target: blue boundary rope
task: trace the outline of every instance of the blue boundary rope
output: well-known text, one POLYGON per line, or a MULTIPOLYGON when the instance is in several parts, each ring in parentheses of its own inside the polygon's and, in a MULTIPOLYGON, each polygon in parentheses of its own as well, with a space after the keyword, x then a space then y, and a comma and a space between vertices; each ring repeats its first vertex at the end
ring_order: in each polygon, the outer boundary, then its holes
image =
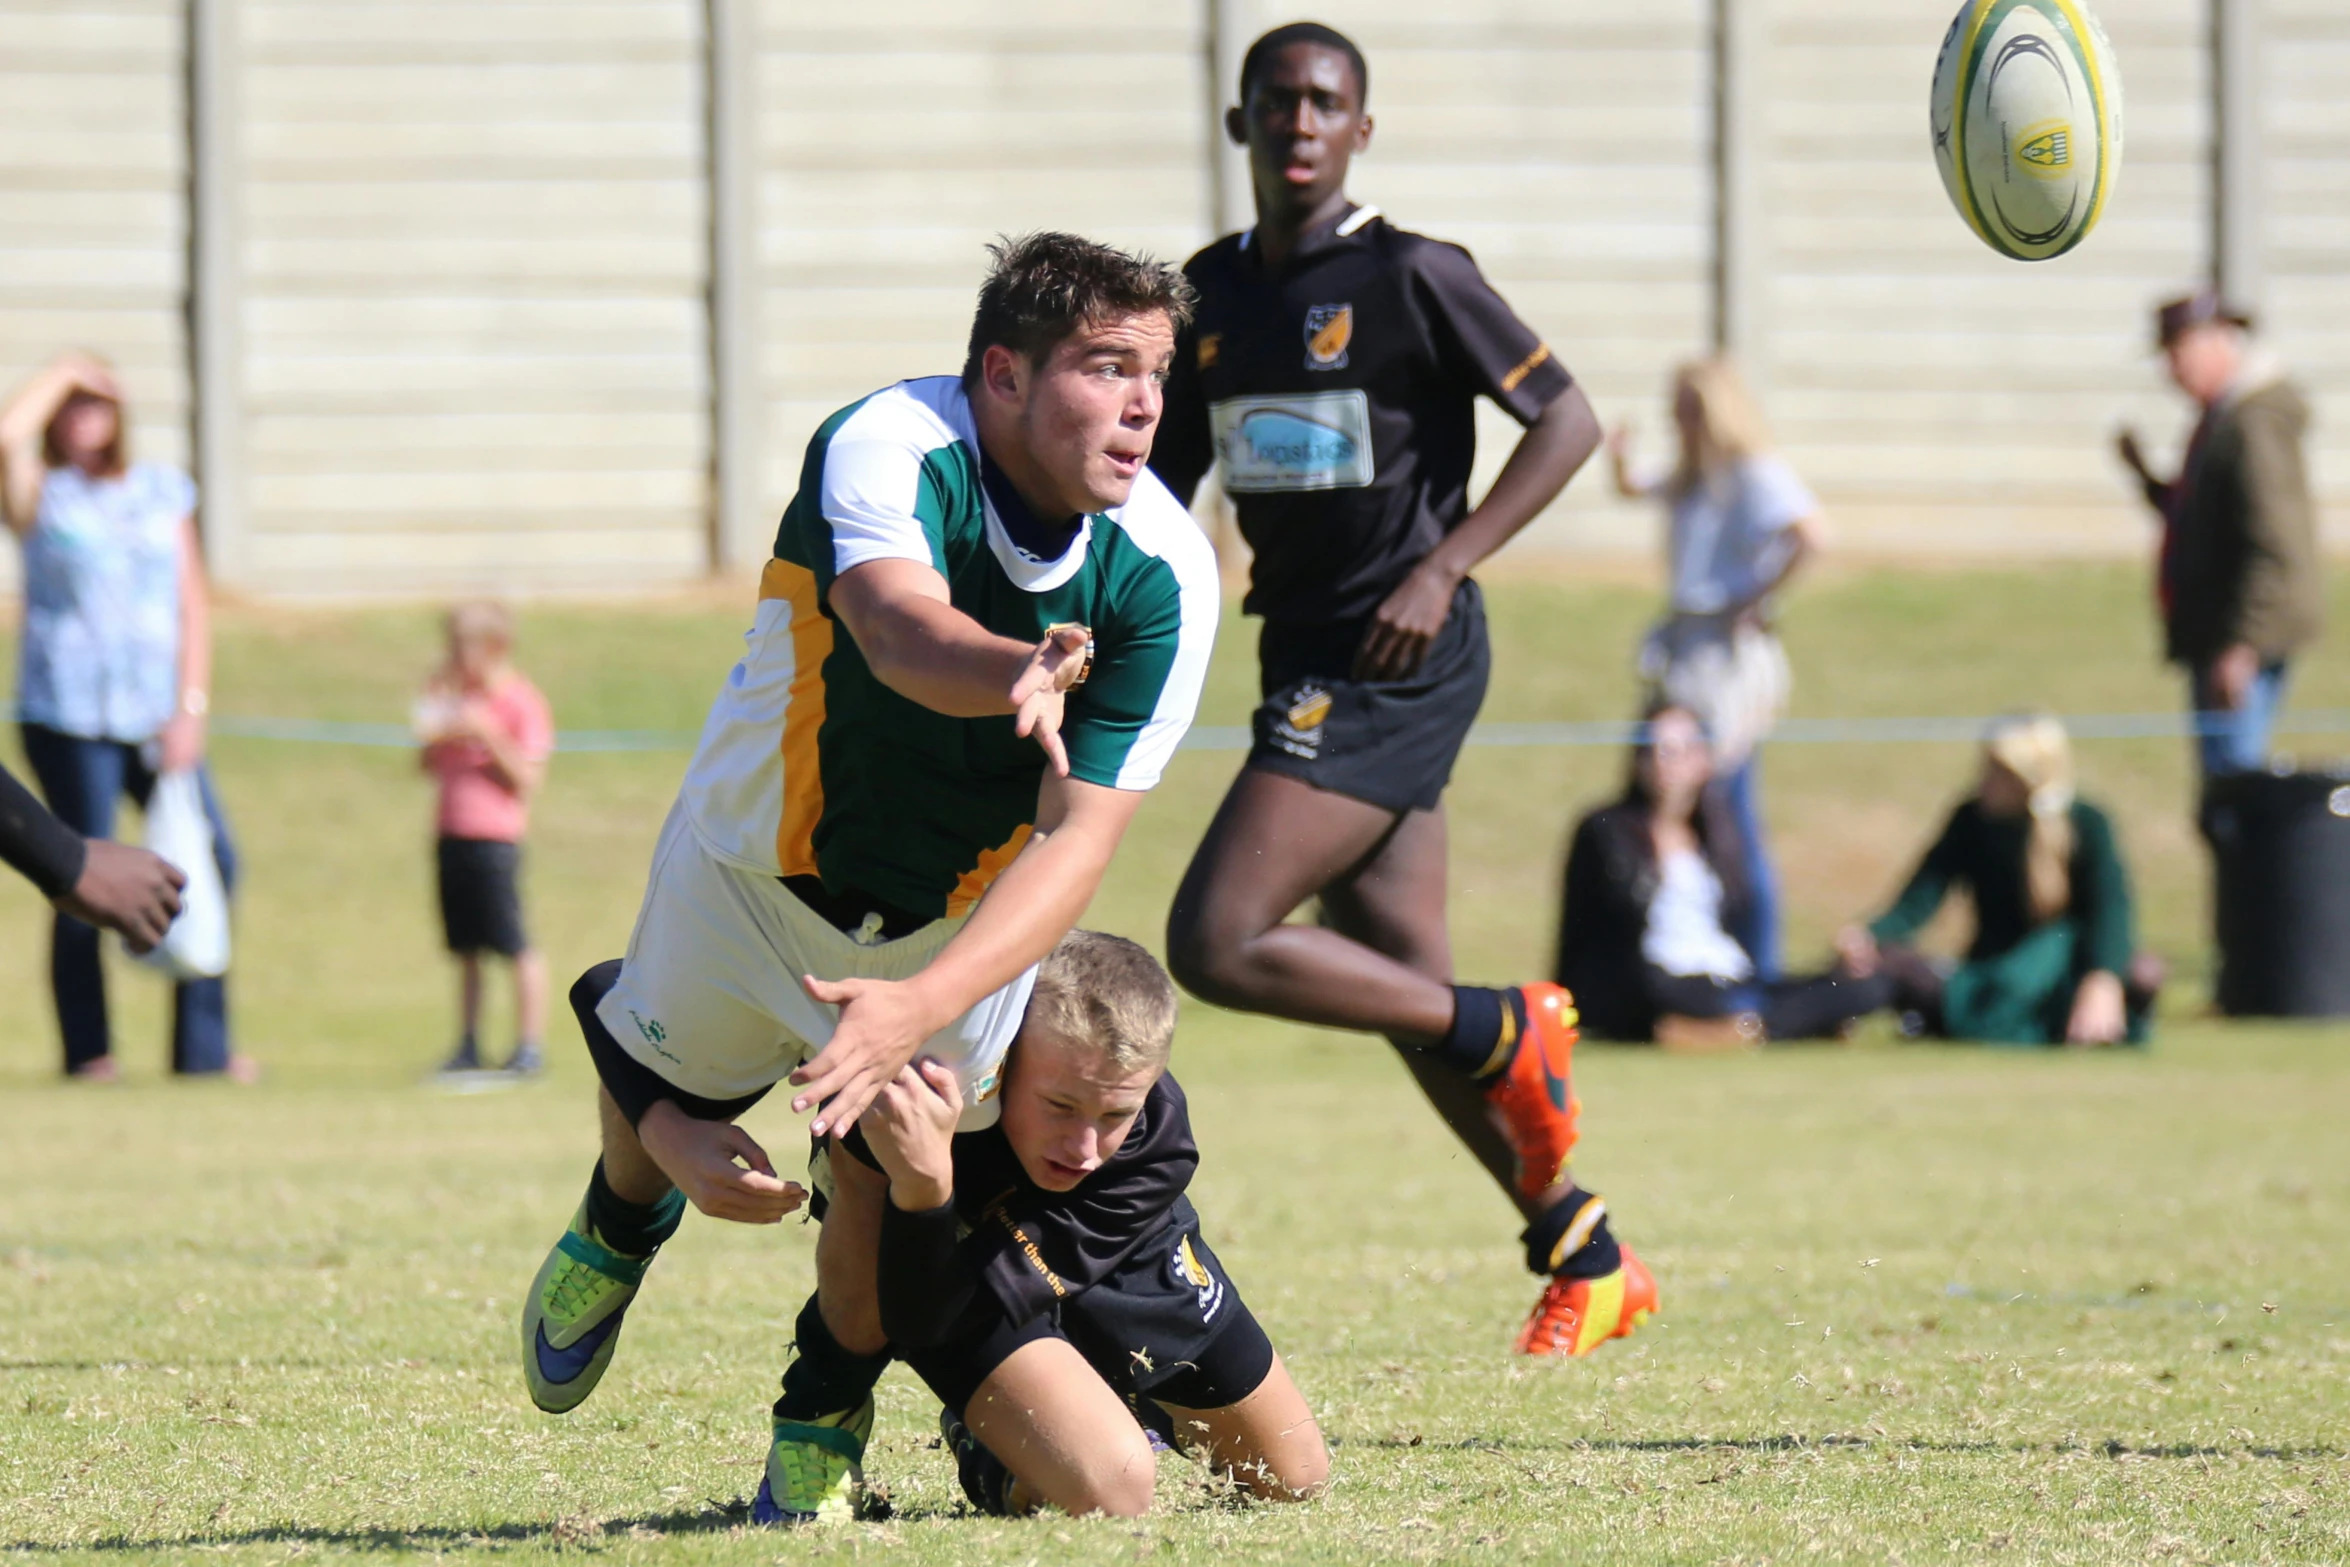
MULTIPOLYGON (((1784 720, 1772 731, 1771 744, 1860 744, 1972 742, 1994 721, 1989 717, 1891 717, 1887 718, 1797 718, 1784 720)), ((411 750, 419 743, 406 725, 229 715, 212 719, 213 734, 240 739, 411 750)), ((1467 744, 1480 747, 1623 747, 1639 738, 1643 725, 1628 720, 1538 723, 1488 722, 1473 727, 1467 744)), ((2184 738, 2222 728, 2224 717, 2163 713, 2073 715, 2063 720, 2073 737, 2085 740, 2184 738)), ((570 754, 659 752, 691 749, 699 735, 692 731, 610 729, 562 731, 555 749, 570 754)), ((2274 727, 2279 734, 2332 735, 2350 733, 2350 708, 2283 713, 2274 727)), ((1247 726, 1202 726, 1194 726, 1183 743, 1184 750, 1230 752, 1248 750, 1252 733, 1247 726)))

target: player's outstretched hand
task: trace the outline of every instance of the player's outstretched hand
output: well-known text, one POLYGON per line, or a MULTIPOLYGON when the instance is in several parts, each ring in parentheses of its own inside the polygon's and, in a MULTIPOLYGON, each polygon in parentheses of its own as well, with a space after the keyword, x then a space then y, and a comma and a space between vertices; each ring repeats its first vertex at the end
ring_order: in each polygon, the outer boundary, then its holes
POLYGON ((1045 751, 1056 776, 1068 777, 1069 765, 1060 733, 1066 693, 1077 684, 1085 672, 1090 631, 1083 626, 1057 626, 1040 642, 1008 694, 1016 719, 1016 732, 1023 737, 1033 737, 1045 751))
POLYGON ((924 1060, 909 1064, 881 1091, 865 1114, 866 1141, 890 1178, 893 1202, 904 1211, 919 1212, 941 1207, 953 1197, 952 1139, 964 1106, 955 1073, 937 1062, 924 1060))
POLYGON ((148 952, 160 941, 180 911, 185 874, 151 851, 102 839, 90 839, 87 844, 85 867, 73 887, 56 901, 62 910, 87 923, 120 932, 135 953, 148 952))
POLYGON ((1460 580, 1444 567, 1424 559, 1376 610, 1356 655, 1353 677, 1358 680, 1379 681, 1404 679, 1419 668, 1432 641, 1444 627, 1460 580))
POLYGON ((799 1184, 779 1178, 766 1152, 750 1135, 731 1123, 703 1121, 688 1116, 672 1102, 663 1099, 644 1115, 637 1132, 646 1151, 697 1209, 711 1217, 749 1224, 776 1224, 803 1204, 807 1193, 799 1184))
POLYGON ((832 1037, 822 1050, 791 1073, 789 1080, 801 1090, 791 1101, 794 1112, 820 1107, 809 1128, 813 1136, 847 1134, 878 1094, 897 1076, 939 1025, 909 982, 866 979, 826 981, 804 976, 802 986, 813 1000, 842 1008, 832 1037))

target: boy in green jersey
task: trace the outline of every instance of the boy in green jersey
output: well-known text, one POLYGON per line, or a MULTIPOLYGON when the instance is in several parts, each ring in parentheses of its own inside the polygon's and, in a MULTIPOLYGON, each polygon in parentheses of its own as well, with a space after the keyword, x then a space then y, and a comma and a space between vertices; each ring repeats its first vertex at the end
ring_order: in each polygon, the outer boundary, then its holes
MULTIPOLYGON (((1041 234, 1001 245, 980 297, 962 375, 900 382, 838 412, 817 431, 780 529, 744 654, 720 692, 661 838, 626 960, 592 968, 571 993, 602 1083, 603 1152, 578 1213, 542 1268, 522 1315, 526 1381, 540 1408, 561 1413, 584 1401, 608 1364, 623 1315, 686 1203, 736 1222, 776 1223, 806 1198, 733 1121, 787 1074, 819 1140, 846 1134, 877 1092, 918 1056, 954 1073, 970 1130, 993 1123, 1000 1062, 1021 1022, 1037 962, 1073 926, 1135 811, 1191 723, 1214 634, 1219 592, 1212 553, 1186 512, 1145 468, 1190 290, 1177 270, 1065 235, 1041 234)), ((840 1513, 885 1358, 872 1262, 885 1184, 878 1171, 835 1159, 814 1302, 800 1322, 801 1393, 778 1407, 773 1522, 840 1513)))

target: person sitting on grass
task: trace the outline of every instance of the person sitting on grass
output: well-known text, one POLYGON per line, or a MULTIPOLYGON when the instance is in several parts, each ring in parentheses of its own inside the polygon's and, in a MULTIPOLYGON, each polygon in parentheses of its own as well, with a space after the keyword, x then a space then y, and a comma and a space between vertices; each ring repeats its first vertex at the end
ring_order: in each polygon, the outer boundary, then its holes
POLYGON ((555 732, 546 698, 510 662, 514 628, 508 610, 493 602, 458 605, 446 618, 447 656, 416 706, 415 727, 424 743, 420 765, 438 779, 437 854, 439 898, 447 947, 460 963, 460 1040, 442 1075, 477 1073, 483 1066, 478 1044, 485 953, 503 957, 512 963, 516 993, 517 1045, 501 1071, 516 1078, 540 1072, 547 1003, 546 962, 527 937, 519 893, 521 842, 528 825, 528 801, 542 783, 555 732))
POLYGON ((1577 828, 1568 861, 1556 962, 1557 979, 1575 994, 1585 1033, 1596 1038, 1654 1042, 1678 1049, 1733 1048, 1765 1041, 1827 1038, 1891 1000, 1891 981, 1844 970, 1773 980, 1759 979, 1753 955, 1730 933, 1744 927, 1744 846, 1714 777, 1711 746, 1699 719, 1687 708, 1668 702, 1650 706, 1622 798, 1588 815, 1577 828))
POLYGON ((1854 972, 1889 977, 1910 1031, 1986 1043, 2102 1045, 2145 1042, 2163 973, 2159 959, 2135 951, 2128 877, 2107 815, 2077 795, 2070 739, 2057 716, 2032 712, 2000 718, 1985 736, 1978 786, 1955 810, 1890 909, 1866 927, 1849 927, 1837 940, 1844 961, 1854 972), (1956 887, 1971 893, 1976 929, 1964 961, 1954 966, 1926 957, 1908 945, 1956 887))
POLYGON ((999 1123, 957 1136, 963 1098, 952 1070, 925 1060, 901 1069, 842 1148, 877 1161, 889 1180, 878 1244, 879 1311, 892 1345, 943 1401, 941 1427, 969 1501, 984 1514, 1018 1515, 1049 1506, 1074 1514, 1141 1515, 1153 1504, 1157 1445, 1190 1449, 1252 1497, 1300 1501, 1323 1490, 1330 1464, 1316 1421, 1260 1325, 1206 1241, 1185 1191, 1199 1160, 1182 1091, 1167 1070, 1178 1006, 1172 980, 1144 949, 1122 938, 1075 929, 1042 962, 1022 1027, 1007 1058, 999 1123))

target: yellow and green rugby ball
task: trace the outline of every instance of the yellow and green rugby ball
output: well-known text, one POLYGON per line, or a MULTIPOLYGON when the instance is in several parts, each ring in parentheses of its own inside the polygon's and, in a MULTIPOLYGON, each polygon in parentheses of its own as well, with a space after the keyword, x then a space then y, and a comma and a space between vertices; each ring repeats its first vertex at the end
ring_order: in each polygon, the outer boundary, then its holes
POLYGON ((1983 241, 2004 256, 2027 261, 2047 260, 2072 250, 2094 229, 2111 198, 2122 150, 2121 86, 2110 46, 2094 16, 2077 0, 1966 0, 1945 38, 1934 74, 1930 117, 1934 154, 1946 191, 1960 214, 1983 241))

